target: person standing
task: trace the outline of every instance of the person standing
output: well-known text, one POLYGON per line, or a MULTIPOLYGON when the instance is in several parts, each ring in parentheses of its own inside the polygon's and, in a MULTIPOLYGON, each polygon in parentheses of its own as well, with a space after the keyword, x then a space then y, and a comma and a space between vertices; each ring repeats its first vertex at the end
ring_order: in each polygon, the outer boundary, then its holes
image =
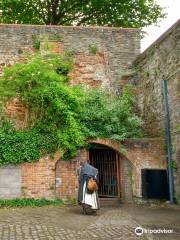
POLYGON ((92 212, 96 212, 96 210, 100 209, 99 201, 98 196, 97 190, 98 176, 98 169, 97 169, 91 165, 86 162, 80 162, 79 179, 78 199, 78 203, 82 205, 83 209, 83 213, 87 213, 89 208, 92 212), (90 184, 92 185, 92 189, 89 189, 90 184))

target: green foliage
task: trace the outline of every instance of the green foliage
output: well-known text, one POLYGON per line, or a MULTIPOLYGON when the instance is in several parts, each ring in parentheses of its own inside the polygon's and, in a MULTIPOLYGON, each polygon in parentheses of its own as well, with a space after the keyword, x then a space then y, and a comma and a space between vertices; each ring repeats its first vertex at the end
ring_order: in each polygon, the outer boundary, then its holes
POLYGON ((1 98, 5 101, 17 97, 22 101, 29 110, 35 116, 34 120, 29 123, 30 131, 14 131, 6 132, 2 126, 0 144, 1 142, 0 163, 20 163, 25 161, 36 160, 44 153, 51 153, 57 146, 64 155, 72 156, 75 155, 77 146, 79 147, 83 145, 84 139, 79 127, 78 114, 80 107, 81 101, 79 101, 79 95, 78 90, 75 90, 67 85, 68 78, 67 73, 70 69, 72 65, 71 59, 67 55, 60 57, 48 56, 43 59, 39 56, 30 60, 28 64, 17 64, 10 68, 5 70, 4 75, 0 82, 0 92, 1 98))
POLYGON ((50 50, 50 44, 49 46, 48 36, 45 36, 44 39, 44 44, 45 50, 50 50))
POLYGON ((77 205, 77 198, 73 197, 69 197, 66 202, 66 204, 71 205, 77 205))
POLYGON ((95 54, 98 52, 98 47, 95 45, 90 45, 89 48, 90 53, 95 54))
POLYGON ((0 79, 0 96, 1 108, 8 101, 12 99, 17 98, 25 105, 30 114, 27 130, 17 130, 13 127, 13 123, 9 121, 2 115, 1 119, 0 138, 0 164, 19 164, 25 162, 30 162, 38 160, 41 156, 52 153, 58 148, 63 159, 69 159, 76 155, 77 149, 83 147, 87 147, 87 140, 90 138, 108 138, 119 141, 122 141, 128 138, 137 137, 141 136, 141 120, 132 113, 132 109, 134 98, 127 87, 121 96, 115 96, 100 89, 90 89, 80 86, 68 86, 68 73, 72 67, 73 61, 69 53, 65 53, 61 56, 47 55, 45 57, 37 56, 30 59, 28 63, 19 63, 5 70, 3 75, 0 79))
POLYGON ((179 169, 178 168, 177 163, 175 160, 172 160, 171 163, 171 167, 175 170, 179 169))
POLYGON ((36 130, 38 129, 34 129, 30 131, 16 131, 9 122, 5 121, 3 121, 0 130, 0 165, 13 163, 14 164, 19 164, 23 162, 30 162, 39 160, 39 158, 43 155, 47 153, 54 153, 56 149, 56 140, 52 133, 48 132, 41 133, 36 130))
POLYGON ((122 27, 133 27, 137 28, 142 27, 156 23, 160 19, 164 17, 164 14, 162 12, 162 8, 153 0, 131 0, 127 1, 121 0, 88 0, 84 1, 80 0, 65 0, 61 1, 47 0, 35 1, 37 0, 0 0, 0 9, 2 12, 0 19, 0 23, 11 23, 40 24, 81 25, 94 25, 122 27))
POLYGON ((180 133, 180 124, 178 124, 175 128, 175 132, 180 133))
POLYGON ((137 137, 143 136, 140 127, 142 123, 140 119, 136 115, 132 113, 132 108, 134 100, 133 96, 129 88, 125 88, 122 96, 115 96, 100 89, 96 89, 89 91, 89 88, 86 92, 86 96, 85 108, 81 116, 81 124, 86 138, 94 138, 98 137, 103 138, 107 138, 118 141, 123 141, 128 138, 137 137))
POLYGON ((33 45, 35 49, 39 50, 40 48, 40 39, 34 34, 32 34, 33 45))
POLYGON ((24 102, 28 105, 32 107, 38 108, 44 104, 47 103, 45 98, 49 98, 52 96, 48 96, 47 92, 50 88, 54 89, 61 86, 66 87, 63 83, 66 83, 68 80, 67 74, 71 68, 73 64, 72 60, 70 56, 66 54, 62 55, 64 56, 58 57, 51 55, 49 55, 43 58, 39 55, 29 60, 28 64, 17 63, 13 67, 5 69, 3 77, 0 80, 0 92, 1 100, 6 100, 14 97, 18 97, 24 102))
POLYGON ((33 47, 37 50, 38 50, 40 49, 40 45, 41 41, 44 41, 45 46, 45 50, 49 50, 50 48, 49 41, 48 41, 49 39, 54 41, 58 41, 59 42, 63 40, 61 39, 63 39, 61 35, 54 33, 56 34, 54 34, 50 36, 45 35, 43 36, 44 35, 37 36, 36 34, 32 34, 33 47))
POLYGON ((21 199, 15 198, 17 199, 11 199, 13 200, 8 199, 2 200, 4 199, 0 199, 0 208, 9 207, 39 207, 48 205, 63 206, 64 204, 65 203, 61 200, 53 200, 41 199, 25 198, 21 199))

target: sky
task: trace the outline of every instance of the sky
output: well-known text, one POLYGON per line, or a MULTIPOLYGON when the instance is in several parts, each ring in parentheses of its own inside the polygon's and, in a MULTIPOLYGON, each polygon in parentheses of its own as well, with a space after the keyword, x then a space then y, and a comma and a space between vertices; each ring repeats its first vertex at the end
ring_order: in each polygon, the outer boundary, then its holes
POLYGON ((147 32, 147 33, 143 39, 141 41, 141 52, 142 52, 149 46, 158 38, 180 18, 180 0, 156 0, 157 3, 163 7, 166 7, 165 12, 167 12, 167 15, 165 19, 161 20, 162 21, 158 23, 158 26, 152 25, 142 29, 147 32))

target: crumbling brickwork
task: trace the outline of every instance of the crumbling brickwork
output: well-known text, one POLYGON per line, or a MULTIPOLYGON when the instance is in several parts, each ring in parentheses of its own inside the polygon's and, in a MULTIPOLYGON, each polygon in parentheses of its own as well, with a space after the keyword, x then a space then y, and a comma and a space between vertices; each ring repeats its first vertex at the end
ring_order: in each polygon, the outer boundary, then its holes
POLYGON ((69 73, 70 79, 69 83, 73 85, 78 84, 82 84, 82 83, 90 87, 96 87, 100 86, 105 87, 110 87, 109 82, 110 84, 110 79, 108 73, 108 65, 107 56, 103 53, 98 53, 94 54, 79 54, 75 55, 75 64, 72 71, 69 73))
POLYGON ((102 83, 108 87, 115 90, 119 85, 119 81, 123 72, 128 68, 138 55, 140 51, 139 29, 126 29, 102 27, 78 27, 50 26, 16 25, 8 25, 0 24, 0 73, 2 73, 2 69, 6 66, 12 65, 16 62, 23 59, 29 53, 34 53, 35 51, 32 35, 42 40, 41 47, 41 53, 43 54, 44 45, 43 44, 43 39, 48 37, 50 40, 51 49, 56 52, 68 51, 74 55, 76 62, 73 74, 77 75, 77 82, 82 81, 82 83, 90 82, 90 85, 102 83), (91 51, 92 45, 97 49, 97 53, 91 51), (54 44, 54 42, 58 42, 58 44, 54 44), (59 41, 57 38, 59 35, 59 41))
POLYGON ((5 113, 9 120, 14 124, 15 124, 16 129, 25 129, 27 127, 28 123, 28 117, 29 117, 27 108, 20 102, 18 98, 16 98, 6 103, 5 108, 5 113))

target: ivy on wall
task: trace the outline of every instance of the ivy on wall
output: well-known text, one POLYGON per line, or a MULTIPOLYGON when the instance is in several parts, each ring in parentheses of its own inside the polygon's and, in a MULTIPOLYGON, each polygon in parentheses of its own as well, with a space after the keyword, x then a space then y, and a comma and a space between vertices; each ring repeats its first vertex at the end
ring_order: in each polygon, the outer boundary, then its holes
POLYGON ((73 66, 73 60, 71 55, 66 52, 60 56, 49 55, 43 56, 38 55, 32 58, 26 63, 18 63, 11 67, 5 69, 3 76, 0 77, 0 101, 2 111, 6 102, 17 98, 23 103, 30 113, 30 117, 28 121, 28 129, 20 130, 15 129, 13 122, 7 119, 3 113, 1 114, 0 125, 0 164, 19 164, 25 162, 37 161, 43 155, 52 153, 58 148, 63 159, 69 159, 76 155, 77 148, 86 147, 87 138, 108 138, 119 141, 122 141, 130 137, 138 137, 142 135, 140 128, 141 124, 141 119, 132 112, 134 98, 127 88, 121 96, 115 96, 100 89, 89 89, 84 86, 72 86, 68 85, 68 74, 73 66))

